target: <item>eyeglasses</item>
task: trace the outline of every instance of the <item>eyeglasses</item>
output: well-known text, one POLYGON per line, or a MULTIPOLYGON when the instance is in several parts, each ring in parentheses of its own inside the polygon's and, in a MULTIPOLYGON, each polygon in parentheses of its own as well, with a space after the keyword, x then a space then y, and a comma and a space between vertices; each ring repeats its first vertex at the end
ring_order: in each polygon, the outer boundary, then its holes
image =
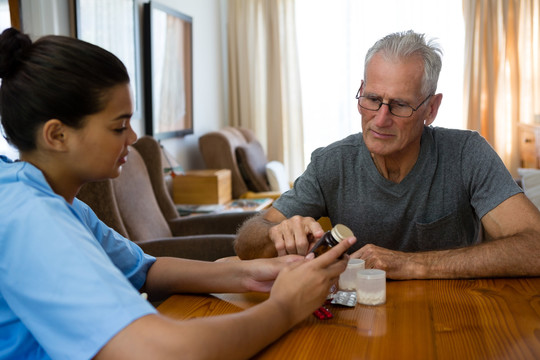
POLYGON ((391 114, 398 117, 409 117, 423 105, 432 95, 430 95, 426 98, 415 108, 406 103, 400 101, 394 100, 389 101, 388 103, 384 103, 379 97, 373 95, 361 96, 360 94, 362 90, 363 86, 361 86, 356 95, 356 99, 358 99, 358 103, 360 107, 367 110, 374 111, 378 111, 383 105, 387 105, 391 114))

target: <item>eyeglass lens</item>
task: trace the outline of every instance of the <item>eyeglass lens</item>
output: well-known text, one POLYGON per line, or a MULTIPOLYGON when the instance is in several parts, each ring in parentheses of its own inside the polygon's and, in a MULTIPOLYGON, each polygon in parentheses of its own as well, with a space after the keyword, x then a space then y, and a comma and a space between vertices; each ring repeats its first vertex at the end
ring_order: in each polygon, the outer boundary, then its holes
POLYGON ((380 99, 372 97, 360 96, 358 98, 359 104, 362 108, 373 111, 377 111, 384 105, 388 105, 390 113, 396 116, 403 117, 410 117, 413 113, 413 108, 409 105, 394 101, 387 103, 382 102, 380 99))

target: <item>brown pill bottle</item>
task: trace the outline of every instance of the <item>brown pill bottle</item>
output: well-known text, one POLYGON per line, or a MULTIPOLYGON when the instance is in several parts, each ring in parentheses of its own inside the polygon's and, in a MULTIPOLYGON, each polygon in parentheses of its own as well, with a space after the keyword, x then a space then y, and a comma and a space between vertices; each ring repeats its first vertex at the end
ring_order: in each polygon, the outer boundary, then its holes
POLYGON ((331 229, 331 230, 327 232, 319 239, 310 252, 314 253, 316 257, 324 253, 334 246, 338 244, 344 239, 354 236, 353 232, 346 226, 341 224, 338 224, 331 229))

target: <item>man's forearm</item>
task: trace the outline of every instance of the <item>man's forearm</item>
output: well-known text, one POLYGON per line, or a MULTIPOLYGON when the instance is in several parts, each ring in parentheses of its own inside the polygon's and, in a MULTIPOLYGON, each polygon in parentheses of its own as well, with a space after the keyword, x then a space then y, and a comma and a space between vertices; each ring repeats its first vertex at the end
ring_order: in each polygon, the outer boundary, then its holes
POLYGON ((408 266, 416 267, 421 272, 413 274, 413 278, 470 278, 493 277, 534 276, 540 276, 540 261, 537 256, 540 252, 540 239, 533 239, 529 234, 491 241, 474 246, 452 250, 419 253, 410 257, 408 266))
POLYGON ((239 229, 234 245, 236 253, 241 259, 250 259, 266 257, 266 258, 278 256, 274 245, 269 236, 269 228, 276 224, 264 219, 262 214, 254 217, 246 221, 239 229))

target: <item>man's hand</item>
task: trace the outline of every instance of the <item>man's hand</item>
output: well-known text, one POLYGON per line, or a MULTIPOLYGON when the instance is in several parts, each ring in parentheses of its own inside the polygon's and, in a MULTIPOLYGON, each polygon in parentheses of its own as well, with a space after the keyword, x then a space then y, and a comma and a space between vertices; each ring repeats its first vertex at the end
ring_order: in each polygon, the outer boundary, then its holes
POLYGON ((269 229, 269 237, 275 246, 278 256, 283 256, 289 254, 293 254, 306 255, 314 242, 320 238, 324 233, 324 231, 319 223, 310 217, 293 216, 293 217, 282 221, 269 229))
POLYGON ((366 269, 374 268, 384 270, 386 273, 387 278, 396 279, 409 279, 422 278, 421 273, 423 269, 423 264, 419 261, 422 253, 406 253, 387 249, 371 244, 367 244, 357 251, 351 254, 351 258, 364 259, 366 269))
POLYGON ((242 259, 268 258, 290 254, 297 255, 306 255, 316 240, 318 240, 324 233, 324 231, 319 223, 310 217, 295 216, 289 219, 276 209, 272 207, 261 214, 253 217, 245 222, 238 231, 234 246, 237 255, 242 259))

